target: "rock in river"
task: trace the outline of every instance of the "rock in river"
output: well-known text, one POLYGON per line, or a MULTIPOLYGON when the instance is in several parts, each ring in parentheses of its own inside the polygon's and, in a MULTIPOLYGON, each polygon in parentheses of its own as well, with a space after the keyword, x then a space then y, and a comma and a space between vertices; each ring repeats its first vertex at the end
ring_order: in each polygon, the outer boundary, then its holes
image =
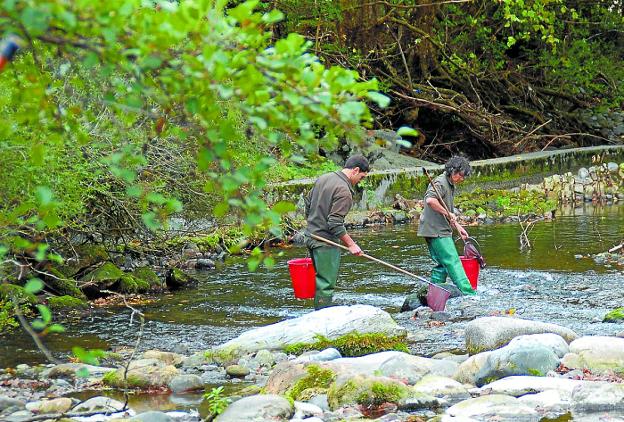
POLYGON ((331 307, 312 312, 303 316, 247 331, 238 337, 213 349, 214 353, 223 353, 233 356, 238 356, 255 352, 264 349, 281 349, 288 345, 299 343, 313 343, 319 334, 331 340, 353 332, 364 333, 381 333, 391 336, 406 334, 406 330, 398 325, 387 312, 369 305, 354 305, 352 306, 339 306, 331 307))
POLYGON ((575 332, 567 328, 554 324, 516 318, 498 317, 486 317, 474 320, 467 324, 465 332, 466 342, 466 348, 471 355, 490 350, 494 350, 507 344, 514 338, 521 335, 548 333, 558 334, 568 342, 575 340, 578 336, 575 332))
POLYGON ((267 394, 269 395, 257 395, 246 397, 235 402, 228 406, 225 411, 216 418, 216 422, 265 421, 288 421, 293 414, 294 410, 290 402, 284 397, 277 395, 267 394))

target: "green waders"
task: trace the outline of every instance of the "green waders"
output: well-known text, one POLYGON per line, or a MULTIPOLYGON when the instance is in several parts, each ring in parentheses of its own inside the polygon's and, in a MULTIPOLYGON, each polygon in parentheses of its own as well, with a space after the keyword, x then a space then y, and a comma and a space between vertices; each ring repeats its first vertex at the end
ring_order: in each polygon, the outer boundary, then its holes
POLYGON ((446 281, 447 275, 464 295, 476 295, 476 293, 472 288, 463 268, 453 241, 452 237, 439 237, 437 238, 426 238, 427 243, 431 257, 437 265, 433 268, 432 272, 431 281, 436 284, 440 284, 446 281))
POLYGON ((340 263, 340 249, 333 247, 321 247, 310 249, 312 259, 316 274, 316 291, 314 301, 314 306, 315 310, 331 306, 333 293, 337 280, 340 263))

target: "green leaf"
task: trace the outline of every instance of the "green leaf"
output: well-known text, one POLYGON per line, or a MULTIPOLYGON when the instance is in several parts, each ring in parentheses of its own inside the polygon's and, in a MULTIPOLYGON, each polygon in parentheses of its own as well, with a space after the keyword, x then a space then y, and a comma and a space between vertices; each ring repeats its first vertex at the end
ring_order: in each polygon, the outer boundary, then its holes
POLYGON ((24 290, 28 293, 32 294, 36 294, 37 293, 43 289, 44 285, 42 281, 36 278, 33 278, 29 280, 28 281, 24 287, 24 290))
POLYGON ((53 196, 52 192, 48 187, 42 186, 40 186, 36 188, 35 192, 35 196, 38 202, 41 206, 46 206, 50 204, 52 200, 53 196))
POLYGON ((279 214, 283 214, 294 211, 296 210, 296 206, 292 202, 286 201, 281 201, 272 206, 272 210, 279 214))
POLYGON ((151 230, 158 230, 161 226, 161 224, 158 219, 156 213, 152 212, 142 213, 142 220, 146 227, 150 229, 151 230))
POLYGON ((275 260, 273 257, 269 256, 268 256, 264 258, 263 263, 268 269, 272 269, 275 265, 275 260))
POLYGON ((397 130, 397 134, 400 136, 411 136, 415 137, 419 136, 419 132, 415 129, 405 126, 402 127, 397 130))
POLYGON ((47 31, 49 23, 50 14, 42 9, 38 9, 33 7, 26 7, 22 12, 21 16, 21 20, 24 26, 28 30, 30 37, 41 35, 47 31))
POLYGON ((47 306, 39 304, 36 306, 39 311, 43 321, 46 325, 52 320, 52 315, 50 310, 47 306))
POLYGON ((66 331, 65 329, 62 325, 58 324, 53 324, 48 327, 48 331, 51 333, 62 333, 66 331))
POLYGON ((223 217, 229 210, 229 204, 226 202, 220 202, 214 207, 213 211, 213 215, 218 218, 223 217))
POLYGON ((257 269, 261 261, 261 259, 256 257, 252 257, 247 260, 247 265, 249 270, 253 272, 254 271, 257 269))
POLYGON ((281 21, 284 19, 284 15, 281 11, 277 10, 273 10, 268 13, 264 14, 262 17, 262 21, 269 24, 273 24, 281 21))
POLYGON ((159 68, 162 64, 162 59, 159 57, 155 55, 151 55, 149 56, 144 58, 143 63, 142 63, 144 68, 149 69, 155 69, 159 68))
POLYGON ((87 52, 83 60, 83 64, 87 69, 92 68, 99 63, 99 57, 93 52, 87 52))
POLYGON ((390 102, 390 98, 380 93, 372 91, 371 91, 366 94, 368 98, 378 104, 380 107, 384 108, 388 106, 390 102))
POLYGON ((99 363, 98 358, 105 356, 105 351, 98 349, 86 350, 81 347, 75 346, 72 349, 74 356, 81 362, 92 365, 98 365, 99 363))
POLYGON ((37 250, 35 255, 35 259, 40 262, 45 260, 46 258, 46 252, 50 245, 46 244, 38 244, 37 246, 37 250))

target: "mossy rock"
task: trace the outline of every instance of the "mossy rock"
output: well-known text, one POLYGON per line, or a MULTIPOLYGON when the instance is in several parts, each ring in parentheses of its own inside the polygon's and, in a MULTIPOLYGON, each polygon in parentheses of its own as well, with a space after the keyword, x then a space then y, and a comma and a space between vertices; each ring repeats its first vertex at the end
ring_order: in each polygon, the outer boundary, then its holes
POLYGON ((352 332, 332 340, 320 335, 316 336, 317 341, 313 343, 297 343, 286 346, 284 350, 286 353, 299 355, 304 352, 312 350, 323 350, 329 348, 335 348, 345 357, 356 357, 379 352, 393 350, 409 353, 409 349, 405 343, 406 335, 390 336, 384 333, 364 333, 352 332))
POLYGON ((47 270, 57 278, 49 277, 46 282, 54 294, 62 296, 66 295, 85 300, 87 298, 77 285, 77 280, 72 279, 56 268, 52 267, 47 270))
MULTIPOLYGON (((101 245, 85 244, 74 247, 78 255, 78 259, 69 259, 58 269, 63 273, 72 276, 76 275, 81 269, 89 267, 108 260, 109 256, 105 248, 101 245)), ((67 279, 71 277, 63 277, 67 279)))
POLYGON ((138 267, 131 273, 136 279, 144 281, 148 283, 150 287, 154 288, 161 287, 162 283, 160 279, 154 270, 148 267, 138 267))
POLYGON ((81 278, 82 283, 80 287, 88 299, 96 299, 107 295, 100 290, 111 289, 113 285, 119 281, 124 276, 124 272, 112 263, 107 261, 105 264, 81 278))
POLYGON ((165 279, 167 287, 172 290, 177 290, 182 288, 189 287, 195 284, 196 280, 181 270, 177 268, 173 268, 168 270, 165 279))
POLYGON ((14 298, 18 300, 21 303, 32 305, 36 304, 38 302, 37 297, 33 294, 26 292, 23 287, 13 284, 6 283, 2 283, 0 286, 0 299, 6 301, 12 300, 14 298))
POLYGON ((204 355, 208 363, 214 363, 222 365, 227 364, 231 362, 235 362, 239 357, 240 352, 236 349, 212 349, 205 352, 204 355))
POLYGON ((82 277, 81 281, 88 281, 101 282, 116 281, 120 279, 124 275, 123 271, 111 262, 106 262, 101 266, 93 271, 82 277))
POLYGON ((603 322, 620 322, 624 321, 624 307, 620 307, 613 310, 607 313, 604 317, 603 322))
POLYGON ((349 379, 335 382, 328 390, 328 402, 331 410, 335 410, 345 405, 356 404, 367 406, 378 406, 386 402, 397 403, 404 398, 409 397, 410 393, 410 389, 400 382, 386 377, 372 377, 359 375, 349 379))
POLYGON ((48 305, 51 309, 55 310, 62 309, 72 309, 87 308, 88 304, 86 300, 82 300, 68 295, 64 295, 62 296, 53 296, 48 299, 48 305))
POLYGON ((102 379, 103 384, 111 387, 118 388, 130 388, 139 389, 147 387, 149 385, 142 378, 132 375, 128 375, 125 380, 119 374, 117 371, 111 371, 106 373, 102 379))
POLYGON ((117 290, 123 293, 143 293, 149 291, 151 286, 150 286, 149 282, 135 277, 131 274, 125 274, 122 275, 119 281, 118 285, 115 286, 116 290, 117 290))
POLYGON ((285 395, 295 400, 302 400, 304 391, 310 394, 312 388, 313 389, 318 392, 326 392, 336 378, 336 373, 329 369, 323 368, 317 365, 310 365, 306 367, 307 375, 299 379, 285 395))

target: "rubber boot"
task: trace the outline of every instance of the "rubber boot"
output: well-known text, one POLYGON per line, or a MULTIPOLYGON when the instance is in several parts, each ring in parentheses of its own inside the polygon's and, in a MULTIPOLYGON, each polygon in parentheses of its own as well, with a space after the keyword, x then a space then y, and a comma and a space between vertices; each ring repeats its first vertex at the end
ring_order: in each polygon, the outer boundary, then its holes
POLYGON ((333 292, 336 284, 340 263, 340 250, 334 247, 319 247, 311 250, 311 255, 316 274, 316 291, 314 301, 314 306, 315 310, 321 309, 332 305, 333 292))
POLYGON ((426 238, 429 249, 432 258, 437 264, 432 271, 432 282, 438 284, 445 281, 447 274, 453 282, 464 295, 476 295, 476 291, 472 288, 463 268, 453 241, 451 237, 443 237, 439 238, 426 238))

